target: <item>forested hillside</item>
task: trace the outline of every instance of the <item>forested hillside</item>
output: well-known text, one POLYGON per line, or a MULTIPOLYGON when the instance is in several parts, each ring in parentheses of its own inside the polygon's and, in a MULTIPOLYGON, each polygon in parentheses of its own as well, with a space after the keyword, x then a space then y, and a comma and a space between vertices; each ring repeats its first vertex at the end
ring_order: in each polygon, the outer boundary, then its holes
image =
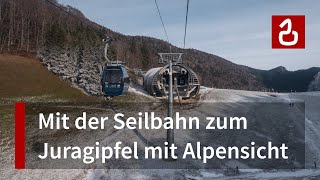
POLYGON ((320 88, 316 85, 318 82, 317 77, 317 73, 320 72, 320 68, 315 67, 304 70, 293 71, 289 71, 284 67, 281 66, 268 71, 267 71, 252 69, 251 68, 251 73, 256 75, 256 78, 264 84, 264 86, 270 90, 285 92, 293 92, 298 91, 296 92, 315 91, 320 91, 320 88))
POLYGON ((44 47, 45 46, 62 46, 82 44, 84 46, 98 45, 103 37, 103 33, 105 30, 101 27, 89 21, 83 16, 81 12, 76 9, 69 6, 65 7, 60 5, 54 0, 47 1, 45 0, 1 0, 0 3, 0 49, 1 52, 35 52, 44 47), (70 13, 64 13, 58 8, 54 7, 51 3, 53 3, 70 13))
MULTIPOLYGON (((127 36, 116 32, 88 20, 80 11, 73 7, 60 5, 56 0, 0 0, 0 53, 11 53, 15 54, 28 53, 32 53, 37 55, 48 69, 83 89, 91 94, 99 95, 100 91, 100 84, 99 65, 101 65, 103 60, 103 46, 102 39, 108 36, 115 39, 110 51, 110 55, 115 59, 125 61, 127 66, 131 68, 140 68, 144 70, 158 66, 158 52, 169 52, 169 43, 155 38, 139 36, 127 36)), ((279 86, 269 87, 274 85, 269 82, 268 73, 235 64, 218 56, 210 54, 193 49, 184 50, 173 46, 172 51, 185 53, 183 54, 184 63, 191 67, 199 75, 202 85, 219 88, 226 88, 250 90, 263 90, 269 88, 274 88, 280 91, 288 91, 279 86)), ((311 82, 310 78, 305 78, 303 85, 311 82)), ((317 74, 313 72, 308 74, 313 77, 317 74)), ((299 87, 301 84, 296 84, 292 87, 299 87)), ((294 89, 293 90, 300 91, 300 89, 294 89)))

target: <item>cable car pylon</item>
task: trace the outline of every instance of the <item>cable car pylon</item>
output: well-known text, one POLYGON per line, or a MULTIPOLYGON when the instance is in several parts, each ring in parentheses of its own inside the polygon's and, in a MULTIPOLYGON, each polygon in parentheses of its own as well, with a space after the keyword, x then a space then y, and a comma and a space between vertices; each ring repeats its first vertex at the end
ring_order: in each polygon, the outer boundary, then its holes
MULTIPOLYGON (((175 81, 175 89, 177 92, 178 97, 180 101, 180 98, 179 91, 177 87, 177 75, 180 73, 175 73, 175 77, 172 76, 174 76, 173 71, 173 63, 176 65, 180 63, 182 64, 182 58, 181 60, 182 53, 172 53, 171 45, 169 41, 168 35, 165 27, 163 19, 161 15, 157 0, 154 0, 163 28, 165 34, 170 48, 170 53, 159 53, 160 57, 160 60, 164 63, 168 63, 168 65, 164 67, 167 68, 168 72, 168 82, 164 83, 163 87, 159 87, 159 89, 163 88, 163 92, 167 91, 166 90, 165 85, 166 83, 168 86, 168 117, 174 118, 173 117, 173 100, 174 96, 173 91, 173 81, 175 81)), ((167 139, 168 147, 171 147, 174 143, 174 130, 172 129, 168 129, 167 132, 167 139)), ((189 6, 189 0, 187 0, 187 5, 186 18, 184 36, 184 47, 185 49, 188 18, 189 6)), ((169 148, 169 150, 170 160, 174 160, 171 153, 171 149, 169 148)), ((192 77, 190 77, 186 79, 188 79, 188 83, 184 83, 187 84, 190 82, 189 79, 191 80, 191 83, 193 83, 192 77)), ((195 90, 198 85, 197 83, 197 86, 193 88, 195 90)), ((196 82, 199 83, 198 79, 196 82)), ((185 75, 183 75, 187 77, 189 76, 185 75)), ((195 91, 198 92, 198 90, 195 91)), ((192 74, 191 72, 190 75, 192 74)), ((161 75, 163 78, 162 74, 161 75)), ((199 86, 200 88, 200 83, 199 86)))

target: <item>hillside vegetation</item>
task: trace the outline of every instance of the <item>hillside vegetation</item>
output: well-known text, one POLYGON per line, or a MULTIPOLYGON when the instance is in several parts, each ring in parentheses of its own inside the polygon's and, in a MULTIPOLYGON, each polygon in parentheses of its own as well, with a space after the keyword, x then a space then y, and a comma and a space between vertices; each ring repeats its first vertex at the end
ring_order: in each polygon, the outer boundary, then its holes
POLYGON ((79 90, 70 86, 70 84, 62 80, 49 71, 36 59, 32 57, 25 57, 13 55, 0 55, 0 90, 1 98, 22 97, 20 98, 38 96, 43 96, 46 98, 61 98, 69 100, 75 99, 80 100, 85 100, 92 99, 92 97, 89 97, 79 90))
MULTIPOLYGON (((99 80, 100 76, 99 68, 102 64, 103 56, 103 46, 102 39, 108 36, 116 39, 110 50, 110 56, 126 62, 126 65, 131 68, 140 68, 144 70, 159 66, 158 61, 158 52, 169 52, 169 45, 167 42, 153 38, 141 36, 127 36, 116 32, 88 20, 80 11, 73 7, 60 5, 56 0, 20 0, 0 0, 0 52, 5 53, 31 53, 37 55, 48 68, 51 71, 78 86, 90 94, 97 95, 101 95, 99 80)), ((193 49, 182 49, 173 46, 172 52, 180 52, 184 53, 184 63, 189 66, 199 75, 202 85, 211 87, 250 90, 260 90, 273 89, 277 91, 306 91, 308 86, 320 69, 316 68, 296 73, 298 75, 289 78, 285 75, 276 73, 272 73, 272 71, 262 71, 235 64, 221 57, 193 49), (278 78, 280 76, 285 78, 278 78)), ((292 72, 287 75, 291 76, 292 72)))

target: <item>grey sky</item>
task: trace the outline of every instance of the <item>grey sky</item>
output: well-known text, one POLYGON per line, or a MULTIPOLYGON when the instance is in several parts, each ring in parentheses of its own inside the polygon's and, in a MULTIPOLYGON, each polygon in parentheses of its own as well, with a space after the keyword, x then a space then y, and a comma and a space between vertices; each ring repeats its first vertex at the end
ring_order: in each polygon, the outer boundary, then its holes
MULTIPOLYGON (((282 65, 291 70, 304 69, 315 66, 320 66, 320 0, 206 0, 190 0, 190 10, 187 40, 186 44, 187 48, 194 48, 223 57, 235 63, 261 69, 270 69, 282 65), (275 50, 271 49, 271 15, 306 15, 306 49, 300 50, 275 50)), ((166 39, 155 7, 154 0, 58 0, 63 3, 71 5, 79 9, 90 19, 115 31, 130 35, 141 35, 155 37, 161 39, 166 39)), ((183 38, 186 4, 186 0, 158 0, 159 5, 167 30, 170 41, 175 45, 181 47, 183 46, 183 38)))

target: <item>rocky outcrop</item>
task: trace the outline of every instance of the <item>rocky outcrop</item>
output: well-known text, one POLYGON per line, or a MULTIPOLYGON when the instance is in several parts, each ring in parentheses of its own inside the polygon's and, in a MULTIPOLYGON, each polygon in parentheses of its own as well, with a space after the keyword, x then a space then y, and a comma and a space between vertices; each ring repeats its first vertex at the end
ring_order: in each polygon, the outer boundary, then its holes
POLYGON ((49 48, 43 49, 38 52, 38 56, 41 60, 44 65, 47 66, 48 70, 60 76, 65 80, 70 81, 74 85, 82 89, 86 92, 91 95, 101 95, 100 74, 100 69, 103 59, 103 48, 97 47, 83 48, 79 47, 65 48, 49 48))
POLYGON ((311 91, 320 91, 320 72, 318 72, 318 73, 314 78, 314 80, 310 83, 309 88, 308 90, 311 91))

